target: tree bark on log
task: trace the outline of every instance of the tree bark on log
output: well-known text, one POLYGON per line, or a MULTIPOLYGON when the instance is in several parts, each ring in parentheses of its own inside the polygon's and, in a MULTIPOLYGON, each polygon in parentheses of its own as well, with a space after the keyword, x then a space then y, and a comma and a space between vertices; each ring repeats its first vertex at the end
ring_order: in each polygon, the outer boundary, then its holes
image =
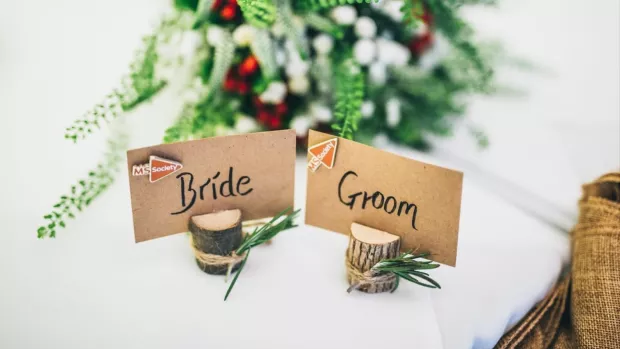
MULTIPOLYGON (((201 215, 191 217, 189 223, 189 230, 192 235, 194 247, 202 252, 215 255, 228 256, 239 247, 243 239, 241 216, 241 212, 239 209, 222 211, 201 215)), ((209 274, 225 274, 228 270, 228 264, 218 265, 207 265, 196 258, 196 261, 201 270, 209 274)), ((233 266, 233 271, 237 269, 239 264, 233 266)))
MULTIPOLYGON (((351 233, 348 247, 346 257, 351 264, 353 266, 363 273, 371 269, 375 264, 384 259, 397 257, 400 252, 400 237, 380 230, 353 223, 351 226, 351 233)), ((361 285, 357 290, 368 293, 377 293, 391 291, 395 286, 395 280, 394 282, 372 285, 361 285)), ((351 286, 354 282, 349 273, 346 278, 351 286)))

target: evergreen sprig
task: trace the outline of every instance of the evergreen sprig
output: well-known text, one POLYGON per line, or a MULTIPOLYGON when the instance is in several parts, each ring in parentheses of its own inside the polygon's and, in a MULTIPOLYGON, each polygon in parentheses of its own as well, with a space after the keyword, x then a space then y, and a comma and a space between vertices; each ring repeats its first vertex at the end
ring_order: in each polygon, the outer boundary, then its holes
POLYGON ((85 138, 95 130, 101 128, 102 124, 112 121, 122 113, 130 110, 154 96, 166 86, 167 82, 156 75, 156 67, 160 61, 158 49, 161 43, 167 41, 172 33, 177 29, 181 21, 182 16, 176 14, 170 17, 164 17, 154 31, 142 38, 142 45, 136 52, 129 68, 129 73, 121 79, 121 85, 104 97, 103 101, 96 105, 66 129, 65 138, 75 142, 85 138))
POLYGON ((111 134, 108 141, 108 149, 104 156, 104 159, 93 170, 89 172, 87 177, 78 181, 75 185, 71 186, 70 192, 68 194, 61 196, 59 201, 53 206, 53 210, 48 214, 43 217, 46 223, 38 228, 37 232, 38 238, 43 238, 47 237, 54 238, 58 228, 65 228, 67 220, 75 218, 75 215, 89 205, 113 183, 115 175, 119 170, 124 158, 124 152, 127 147, 128 138, 119 127, 116 131, 111 134))
POLYGON ((298 226, 293 222, 301 210, 292 211, 292 208, 288 208, 278 214, 266 224, 255 229, 253 233, 246 235, 240 246, 236 249, 235 253, 238 255, 246 254, 240 265, 226 293, 224 300, 226 301, 239 276, 249 256, 251 249, 272 239, 278 234, 283 231, 298 226))
POLYGON ((276 8, 272 0, 238 0, 237 2, 243 14, 245 20, 246 20, 253 25, 260 28, 268 28, 276 21, 276 8))
POLYGON ((437 269, 440 265, 428 260, 419 260, 422 258, 429 257, 429 253, 413 254, 410 252, 406 252, 393 259, 386 259, 382 260, 373 266, 371 269, 378 272, 388 273, 392 273, 397 276, 397 283, 392 292, 398 287, 398 279, 402 278, 418 285, 430 288, 441 288, 439 284, 430 277, 428 273, 421 271, 425 270, 437 269))
POLYGON ((335 96, 334 116, 337 123, 332 125, 332 129, 338 133, 340 137, 352 139, 361 118, 361 106, 364 98, 365 80, 364 74, 360 66, 352 57, 348 52, 337 65, 334 78, 335 96))

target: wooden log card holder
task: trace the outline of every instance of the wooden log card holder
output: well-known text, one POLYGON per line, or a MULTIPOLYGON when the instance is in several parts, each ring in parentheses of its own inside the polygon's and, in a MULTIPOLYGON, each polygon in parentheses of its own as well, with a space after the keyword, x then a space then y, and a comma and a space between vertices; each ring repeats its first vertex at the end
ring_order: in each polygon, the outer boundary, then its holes
POLYGON ((428 260, 418 260, 427 256, 427 254, 400 253, 401 237, 356 223, 352 223, 350 238, 345 258, 348 282, 351 287, 346 291, 350 292, 355 289, 367 293, 393 292, 398 286, 400 277, 419 285, 431 288, 440 288, 439 284, 423 271, 440 267, 428 260))
POLYGON ((234 209, 193 216, 190 218, 188 227, 191 234, 191 243, 195 254, 196 262, 200 269, 206 273, 218 275, 229 273, 235 271, 239 266, 243 259, 243 255, 239 256, 234 252, 241 244, 243 240, 242 221, 242 215, 240 209, 234 209))
POLYGON ((392 274, 381 274, 372 270, 372 267, 384 259, 396 258, 400 252, 400 237, 386 232, 355 223, 351 224, 351 231, 349 243, 346 255, 347 279, 351 288, 348 290, 355 289, 368 293, 380 293, 394 290, 396 287, 397 277, 392 274))

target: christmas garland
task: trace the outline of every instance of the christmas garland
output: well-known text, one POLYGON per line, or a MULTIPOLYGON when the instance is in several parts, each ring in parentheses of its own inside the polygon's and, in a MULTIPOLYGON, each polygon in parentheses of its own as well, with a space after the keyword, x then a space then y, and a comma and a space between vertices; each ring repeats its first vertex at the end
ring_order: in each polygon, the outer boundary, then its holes
MULTIPOLYGON (((394 142, 420 149, 429 148, 428 135, 450 135, 452 120, 464 112, 461 96, 474 93, 494 93, 493 70, 473 40, 473 31, 457 14, 461 6, 471 4, 490 4, 489 0, 386 0, 382 1, 356 0, 174 0, 172 14, 165 16, 151 33, 145 36, 128 73, 117 88, 67 129, 65 137, 76 143, 126 112, 148 101, 164 88, 181 64, 193 67, 195 79, 183 94, 184 107, 177 120, 165 131, 164 142, 172 142, 221 135, 288 128, 295 128, 300 146, 304 146, 309 128, 332 132, 342 137, 367 142, 378 135, 385 135, 394 142), (185 53, 190 59, 181 59, 185 53)), ((73 217, 75 209, 81 210, 106 189, 114 178, 111 171, 99 168, 89 173, 89 180, 78 182, 72 189, 73 196, 63 196, 52 213, 45 215, 46 224, 39 229, 39 237, 54 237, 58 227, 65 227, 65 217, 73 217), (89 188, 83 200, 73 197, 82 187, 89 188)), ((117 151, 118 139, 116 134, 111 134, 112 151, 117 151)), ((487 140, 478 129, 473 133, 482 144, 487 140)), ((102 166, 108 166, 109 155, 102 166)))

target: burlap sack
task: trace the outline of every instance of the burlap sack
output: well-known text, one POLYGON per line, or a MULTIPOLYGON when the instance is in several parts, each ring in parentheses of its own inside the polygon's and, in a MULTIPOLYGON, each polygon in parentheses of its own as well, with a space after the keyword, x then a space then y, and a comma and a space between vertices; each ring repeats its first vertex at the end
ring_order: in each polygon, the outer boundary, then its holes
POLYGON ((550 293, 516 325, 500 339, 495 348, 533 348, 537 349, 552 348, 571 348, 620 349, 620 171, 603 176, 594 182, 583 187, 583 196, 580 202, 580 213, 579 220, 572 233, 572 260, 570 269, 565 272, 550 293))

